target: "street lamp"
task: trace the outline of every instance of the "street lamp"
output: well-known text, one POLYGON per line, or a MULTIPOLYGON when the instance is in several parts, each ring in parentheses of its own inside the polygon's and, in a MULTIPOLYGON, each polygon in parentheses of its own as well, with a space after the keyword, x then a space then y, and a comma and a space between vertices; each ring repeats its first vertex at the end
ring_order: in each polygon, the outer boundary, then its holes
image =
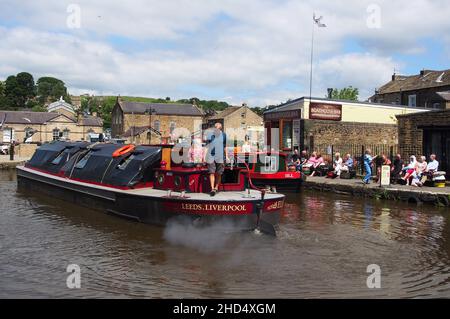
POLYGON ((152 127, 151 122, 152 124, 152 115, 154 115, 156 114, 156 110, 155 109, 150 107, 150 108, 147 109, 146 112, 147 113, 149 114, 149 125, 148 136, 149 146, 151 143, 152 127))
POLYGON ((312 89, 313 71, 313 67, 314 49, 314 36, 315 26, 316 24, 319 28, 323 28, 327 27, 326 24, 322 23, 321 21, 323 18, 323 16, 321 16, 317 18, 314 12, 313 17, 313 22, 312 35, 311 54, 310 76, 310 96, 309 94, 310 99, 310 103, 311 103, 312 95, 312 89))

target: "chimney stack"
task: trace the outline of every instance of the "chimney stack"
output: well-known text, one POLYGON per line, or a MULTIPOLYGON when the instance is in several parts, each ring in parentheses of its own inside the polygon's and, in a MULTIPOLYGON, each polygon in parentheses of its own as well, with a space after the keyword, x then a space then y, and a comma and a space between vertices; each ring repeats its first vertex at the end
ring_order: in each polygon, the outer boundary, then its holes
POLYGON ((332 95, 334 90, 333 88, 329 88, 327 89, 328 93, 328 99, 332 99, 332 95))

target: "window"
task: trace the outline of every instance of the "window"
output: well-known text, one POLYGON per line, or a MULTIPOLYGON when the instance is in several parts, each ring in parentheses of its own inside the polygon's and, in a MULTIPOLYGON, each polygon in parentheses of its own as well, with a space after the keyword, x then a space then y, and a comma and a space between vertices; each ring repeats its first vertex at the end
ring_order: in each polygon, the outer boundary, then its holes
POLYGON ((5 128, 3 131, 3 143, 10 143, 15 140, 15 133, 14 129, 10 128, 5 128))
POLYGON ((176 123, 174 122, 170 122, 170 134, 172 134, 175 129, 176 125, 176 123))
POLYGON ((409 95, 408 98, 408 106, 412 107, 416 107, 417 105, 417 96, 415 95, 409 95))
POLYGON ((155 120, 154 123, 154 128, 153 126, 154 130, 155 130, 159 132, 160 130, 160 122, 159 120, 155 120))
POLYGON ((59 140, 60 136, 60 130, 58 129, 53 129, 53 141, 55 141, 59 140))
POLYGON ((283 121, 282 138, 282 148, 285 149, 292 149, 292 121, 283 121))
POLYGON ((63 133, 63 137, 66 139, 69 139, 69 135, 70 131, 69 129, 64 129, 63 133))
POLYGON ((92 154, 91 152, 87 153, 75 166, 75 168, 80 169, 84 168, 86 165, 88 161, 92 154))
POLYGON ((435 103, 433 103, 433 109, 440 109, 441 107, 441 103, 437 102, 435 103))

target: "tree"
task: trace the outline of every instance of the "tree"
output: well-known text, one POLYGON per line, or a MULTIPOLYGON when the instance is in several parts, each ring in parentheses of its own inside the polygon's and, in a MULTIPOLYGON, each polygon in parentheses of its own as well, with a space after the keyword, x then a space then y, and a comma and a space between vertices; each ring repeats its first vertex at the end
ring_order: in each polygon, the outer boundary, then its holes
POLYGON ((29 73, 25 72, 21 72, 16 75, 18 85, 19 85, 20 92, 22 97, 25 101, 26 102, 36 96, 36 89, 34 80, 33 76, 29 73))
POLYGON ((5 88, 5 83, 4 81, 0 81, 0 96, 4 96, 5 88))
POLYGON ((39 103, 44 104, 50 99, 51 103, 57 100, 62 96, 68 103, 70 101, 70 97, 68 94, 67 89, 63 81, 53 77, 40 77, 36 83, 37 85, 37 94, 39 97, 39 103))
POLYGON ((338 90, 340 89, 333 89, 331 96, 332 99, 347 100, 354 101, 358 101, 359 92, 359 88, 354 88, 351 86, 345 88, 338 90))

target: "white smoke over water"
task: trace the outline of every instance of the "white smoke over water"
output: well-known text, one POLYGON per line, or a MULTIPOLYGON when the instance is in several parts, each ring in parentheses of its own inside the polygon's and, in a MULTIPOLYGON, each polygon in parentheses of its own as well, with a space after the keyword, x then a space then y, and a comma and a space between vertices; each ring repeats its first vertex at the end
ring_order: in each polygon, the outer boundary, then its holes
POLYGON ((194 249, 204 253, 212 253, 226 247, 238 233, 242 227, 237 223, 229 221, 219 220, 206 225, 199 225, 188 218, 174 218, 167 223, 163 236, 165 240, 175 245, 179 245, 194 249))

